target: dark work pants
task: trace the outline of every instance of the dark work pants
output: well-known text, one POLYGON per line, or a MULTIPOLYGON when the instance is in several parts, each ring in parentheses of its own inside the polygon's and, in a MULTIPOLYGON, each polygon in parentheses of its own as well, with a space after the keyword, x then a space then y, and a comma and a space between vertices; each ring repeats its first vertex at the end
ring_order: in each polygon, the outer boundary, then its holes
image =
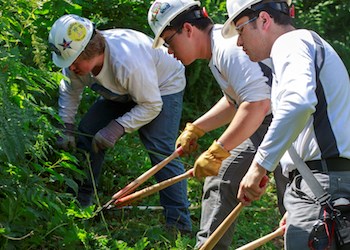
MULTIPOLYGON (((150 152, 155 154, 149 153, 152 165, 155 165, 171 154, 175 148, 175 143, 178 133, 182 110, 182 103, 183 91, 172 95, 162 96, 163 104, 161 113, 153 120, 139 129, 139 133, 141 141, 150 152)), ((188 208, 190 204, 187 197, 187 181, 184 180, 160 191, 160 202, 163 207, 167 226, 173 226, 184 231, 192 231, 192 225, 188 208)), ((93 135, 108 124, 111 120, 121 116, 130 110, 135 104, 134 102, 122 103, 115 102, 103 99, 100 99, 94 103, 79 124, 79 131, 84 134, 93 135)), ((102 172, 102 167, 105 151, 96 153, 92 152, 91 147, 92 137, 80 135, 78 139, 77 147, 89 153, 93 173, 96 185, 102 172)), ((156 180, 159 182, 184 173, 184 167, 181 162, 174 160, 161 169, 155 176, 156 180)), ((92 182, 89 177, 83 184, 79 186, 78 199, 82 206, 91 204, 93 189, 92 182)))

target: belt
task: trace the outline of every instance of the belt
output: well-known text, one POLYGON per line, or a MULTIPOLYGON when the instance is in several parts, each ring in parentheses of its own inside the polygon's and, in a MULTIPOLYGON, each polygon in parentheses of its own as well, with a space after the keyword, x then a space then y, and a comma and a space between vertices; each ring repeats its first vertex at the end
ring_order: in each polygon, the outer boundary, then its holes
MULTIPOLYGON (((316 171, 322 173, 334 172, 341 171, 350 171, 350 159, 338 157, 336 158, 331 158, 319 160, 305 161, 306 165, 311 169, 309 170, 316 171)), ((289 173, 289 179, 291 182, 294 178, 294 177, 300 174, 298 170, 296 169, 290 172, 289 173)))

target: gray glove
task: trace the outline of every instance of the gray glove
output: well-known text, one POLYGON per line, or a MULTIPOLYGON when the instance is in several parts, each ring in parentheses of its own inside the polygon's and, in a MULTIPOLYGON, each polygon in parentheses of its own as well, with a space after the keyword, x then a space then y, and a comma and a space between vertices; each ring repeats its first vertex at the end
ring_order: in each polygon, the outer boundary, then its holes
POLYGON ((62 130, 63 135, 58 137, 56 142, 56 146, 61 149, 63 149, 67 151, 76 147, 74 132, 75 128, 74 124, 69 123, 65 123, 63 127, 62 128, 63 132, 62 130))
POLYGON ((92 141, 92 148, 93 152, 97 153, 101 150, 104 150, 108 148, 112 148, 116 142, 118 140, 122 137, 125 131, 124 132, 124 127, 114 120, 112 120, 107 126, 97 132, 94 137, 92 141))

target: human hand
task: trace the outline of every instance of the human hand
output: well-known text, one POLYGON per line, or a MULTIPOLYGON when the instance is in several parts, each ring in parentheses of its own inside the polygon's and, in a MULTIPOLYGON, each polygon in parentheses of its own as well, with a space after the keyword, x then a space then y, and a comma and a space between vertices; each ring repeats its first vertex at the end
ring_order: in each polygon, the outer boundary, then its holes
POLYGON ((123 135, 125 131, 124 132, 124 127, 120 125, 117 121, 113 120, 108 124, 108 125, 97 132, 94 137, 92 141, 92 149, 94 153, 98 153, 100 150, 104 150, 108 148, 112 148, 115 145, 116 141, 120 139, 123 135))
POLYGON ((196 161, 194 167, 194 175, 197 179, 198 178, 209 176, 214 176, 218 175, 219 170, 223 160, 230 156, 230 153, 219 144, 215 141, 214 141, 212 145, 208 148, 208 150, 201 154, 196 161))
POLYGON ((249 205, 252 201, 260 199, 260 198, 264 193, 267 187, 268 179, 266 175, 266 171, 264 168, 254 161, 253 162, 248 171, 241 181, 237 197, 243 204, 244 205, 249 205))
POLYGON ((64 124, 62 128, 62 136, 60 136, 57 138, 56 145, 59 149, 63 149, 63 150, 67 151, 76 147, 76 145, 74 133, 75 128, 74 124, 68 123, 64 123, 64 124))
POLYGON ((193 124, 191 123, 187 123, 185 128, 176 141, 176 148, 182 146, 183 151, 185 154, 189 154, 196 150, 198 147, 197 140, 205 134, 205 131, 204 131, 193 124))
POLYGON ((288 212, 285 212, 285 213, 279 223, 279 227, 282 227, 286 225, 286 221, 288 217, 288 212))

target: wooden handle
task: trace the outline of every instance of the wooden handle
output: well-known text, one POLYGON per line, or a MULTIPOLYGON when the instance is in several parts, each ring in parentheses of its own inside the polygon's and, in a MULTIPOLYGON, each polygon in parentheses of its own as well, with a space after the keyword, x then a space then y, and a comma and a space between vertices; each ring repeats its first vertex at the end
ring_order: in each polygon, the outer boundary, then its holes
POLYGON ((236 219, 243 208, 244 207, 242 203, 240 202, 231 212, 220 225, 216 229, 210 236, 206 242, 205 242, 200 249, 201 250, 211 250, 216 245, 219 240, 231 225, 236 219))
MULTIPOLYGON (((216 229, 210 236, 200 249, 201 250, 211 250, 217 243, 227 230, 236 219, 243 208, 245 206, 240 202, 231 212, 225 219, 216 229)), ((265 175, 262 179, 259 185, 260 187, 264 187, 268 182, 268 177, 265 175)))
POLYGON ((149 187, 143 189, 127 196, 125 196, 119 199, 115 202, 116 206, 119 207, 124 206, 141 199, 152 194, 168 187, 182 180, 190 177, 193 176, 193 169, 189 170, 183 174, 174 177, 153 185, 149 187))
POLYGON ((147 171, 145 172, 136 179, 130 183, 125 187, 112 196, 112 200, 117 200, 129 194, 135 190, 136 188, 142 184, 161 169, 170 162, 176 158, 183 154, 182 147, 180 147, 176 150, 169 156, 162 161, 151 168, 147 171))
POLYGON ((273 239, 284 234, 285 226, 279 228, 273 232, 262 237, 243 246, 238 248, 237 250, 252 250, 257 248, 268 242, 273 239))

